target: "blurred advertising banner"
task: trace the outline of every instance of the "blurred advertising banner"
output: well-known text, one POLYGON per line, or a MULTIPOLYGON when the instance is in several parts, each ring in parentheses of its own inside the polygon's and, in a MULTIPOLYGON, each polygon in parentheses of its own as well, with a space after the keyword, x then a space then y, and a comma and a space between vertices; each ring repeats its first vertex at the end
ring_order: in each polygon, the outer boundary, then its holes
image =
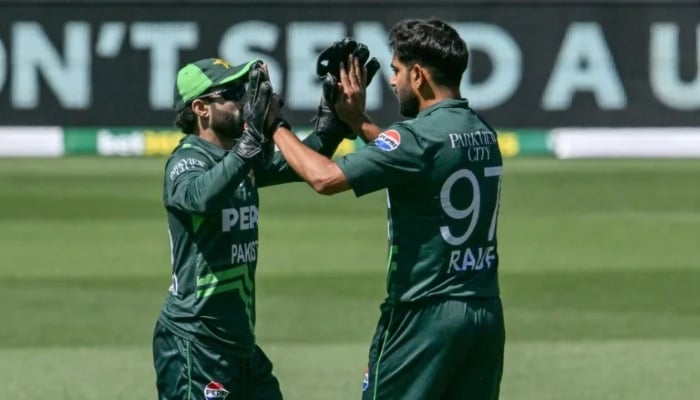
POLYGON ((435 16, 453 23, 471 48, 471 62, 462 84, 462 94, 498 128, 507 128, 685 126, 700 126, 700 6, 691 4, 631 5, 477 4, 450 5, 409 3, 399 6, 395 4, 306 4, 266 5, 206 4, 98 5, 58 3, 49 5, 0 5, 0 125, 93 127, 172 126, 173 83, 179 66, 200 58, 219 56, 235 64, 258 57, 268 63, 274 85, 287 101, 285 114, 294 125, 308 126, 320 97, 320 86, 315 74, 315 61, 319 52, 333 41, 348 35, 366 43, 382 63, 382 71, 368 89, 367 110, 380 125, 400 119, 396 100, 389 84, 391 53, 386 40, 390 27, 402 18, 435 16))
MULTIPOLYGON (((45 126, 0 126, 0 157, 55 157, 85 155, 114 156, 168 156, 184 136, 174 128, 152 127, 106 127, 96 128, 45 126)), ((506 130, 498 133, 498 141, 503 157, 510 158, 524 156, 554 156, 554 151, 548 130, 506 130)), ((341 156, 355 151, 365 145, 360 138, 353 140, 346 139, 337 148, 334 156, 341 156)), ((309 128, 296 129, 297 135, 302 139, 311 132, 309 128)))
MULTIPOLYGON (((504 130, 498 132, 498 143, 504 158, 523 157, 554 157, 562 159, 585 158, 700 158, 700 127, 677 127, 655 128, 642 127, 638 128, 571 128, 504 130)), ((184 135, 173 128, 151 127, 108 127, 96 128, 45 126, 0 126, 0 157, 37 157, 92 156, 168 156, 184 135)), ((364 145, 360 139, 352 140, 345 139, 338 148, 334 156, 341 156, 355 151, 364 145)), ((307 129, 297 131, 301 139, 309 133, 307 129)))

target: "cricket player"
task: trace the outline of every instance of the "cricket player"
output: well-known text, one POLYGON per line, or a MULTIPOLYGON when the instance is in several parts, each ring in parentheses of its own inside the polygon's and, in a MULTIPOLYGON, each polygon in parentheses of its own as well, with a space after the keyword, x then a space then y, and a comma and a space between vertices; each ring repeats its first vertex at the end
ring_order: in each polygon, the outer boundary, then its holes
POLYGON ((351 189, 358 197, 384 188, 387 192, 389 241, 387 266, 387 295, 369 353, 369 363, 363 386, 363 400, 489 400, 498 398, 503 366, 505 330, 497 276, 499 261, 497 241, 497 227, 502 170, 502 161, 495 130, 474 111, 460 93, 460 82, 468 62, 468 47, 454 29, 441 20, 401 20, 390 32, 390 44, 393 52, 391 85, 397 94, 401 114, 411 119, 393 124, 383 131, 359 110, 364 110, 366 69, 352 56, 339 71, 339 94, 334 106, 338 116, 369 143, 366 147, 333 161, 318 155, 302 144, 292 132, 283 126, 275 130, 273 139, 289 164, 317 192, 329 195, 351 189))
MULTIPOLYGON (((281 106, 271 92, 266 70, 258 60, 252 60, 242 65, 232 65, 223 59, 209 58, 188 64, 179 70, 175 87, 176 124, 187 134, 173 152, 165 166, 163 200, 167 215, 172 267, 172 283, 154 331, 153 352, 158 400, 280 400, 282 395, 270 361, 255 341, 255 274, 259 250, 258 234, 259 206, 258 187, 301 180, 278 153, 273 155, 274 145, 264 135, 278 125, 290 126, 282 120, 271 117, 267 109, 281 106)), ((323 159, 331 156, 344 136, 337 128, 327 129, 334 118, 329 108, 320 108, 317 116, 316 131, 305 139, 303 145, 323 159)))

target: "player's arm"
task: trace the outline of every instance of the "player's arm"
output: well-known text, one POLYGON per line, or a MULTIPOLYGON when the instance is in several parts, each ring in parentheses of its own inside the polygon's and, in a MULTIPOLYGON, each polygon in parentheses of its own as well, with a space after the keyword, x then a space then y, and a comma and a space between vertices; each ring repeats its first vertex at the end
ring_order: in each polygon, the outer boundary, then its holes
MULTIPOLYGON (((305 146, 327 158, 331 157, 335 152, 339 144, 346 138, 354 138, 354 134, 347 125, 340 121, 333 111, 324 94, 321 98, 317 112, 313 119, 314 131, 302 141, 305 146)), ((281 153, 277 152, 273 155, 272 162, 264 169, 256 169, 255 173, 257 185, 261 187, 303 180, 288 163, 281 153)), ((281 102, 273 101, 270 106, 270 111, 281 123, 291 131, 291 126, 285 123, 281 115, 281 102)), ((335 85, 333 82, 331 90, 336 91, 335 85)), ((324 82, 324 87, 328 83, 324 82)))
POLYGON ((302 143, 292 131, 284 127, 280 127, 275 132, 273 138, 277 146, 287 162, 297 173, 300 177, 319 193, 329 195, 341 192, 350 189, 349 184, 342 171, 334 161, 316 152, 302 143))
MULTIPOLYGON (((281 152, 275 152, 271 163, 267 167, 255 170, 256 183, 258 187, 262 187, 292 182, 299 182, 303 180, 294 170, 283 156, 281 152)), ((339 135, 325 135, 314 132, 301 141, 304 145, 313 151, 329 159, 335 152, 338 146, 344 138, 339 135)))
MULTIPOLYGON (((334 154, 339 144, 345 139, 354 140, 359 134, 365 142, 373 140, 379 133, 379 128, 363 112, 365 104, 365 89, 380 66, 376 60, 368 62, 372 71, 368 71, 368 67, 362 64, 368 60, 369 52, 364 45, 346 39, 335 43, 327 51, 336 50, 348 55, 347 61, 351 68, 346 72, 340 59, 334 61, 340 70, 326 73, 323 78, 322 93, 317 112, 313 119, 314 127, 313 132, 304 139, 303 143, 313 150, 328 158, 334 154), (351 126, 340 119, 336 113, 335 108, 340 102, 347 117, 355 124, 351 126), (344 86, 338 84, 339 79, 346 81, 346 89, 342 94, 339 89, 344 86), (364 49, 360 55, 354 56, 359 49, 364 49), (352 51, 344 48, 349 45, 352 51), (354 86, 350 87, 351 82, 354 86)), ((257 181, 259 186, 265 186, 295 181, 299 181, 303 179, 291 168, 284 157, 277 153, 269 167, 263 171, 255 171, 257 181)), ((277 108, 277 104, 271 104, 271 113, 281 115, 281 109, 277 108)))
MULTIPOLYGON (((324 93, 321 103, 322 107, 325 101, 327 113, 323 113, 320 107, 317 119, 317 127, 319 120, 328 120, 321 124, 327 128, 322 131, 330 133, 349 129, 363 135, 364 140, 377 138, 379 129, 364 115, 366 85, 367 81, 367 68, 360 64, 360 58, 350 54, 347 59, 349 67, 347 71, 340 62, 340 73, 341 83, 340 88, 336 88, 337 82, 329 73, 324 81, 324 93), (335 99, 334 110, 328 102, 328 98, 335 99), (341 109, 345 118, 340 122, 341 109)), ((302 145, 294 133, 289 129, 282 127, 275 131, 273 139, 288 164, 297 172, 300 177, 319 193, 329 195, 341 192, 350 189, 350 185, 344 173, 336 163, 302 145)))
MULTIPOLYGON (((364 113, 366 87, 381 66, 375 58, 371 58, 367 46, 350 38, 345 38, 335 42, 321 53, 317 61, 316 70, 318 77, 323 80, 322 94, 317 113, 314 119, 314 132, 303 141, 307 146, 328 158, 332 156, 343 139, 353 140, 359 135, 367 143, 378 137, 380 130, 364 113), (342 120, 335 110, 339 104, 345 113, 346 120, 342 120), (348 70, 343 66, 346 62, 348 66, 348 70)), ((256 178, 261 186, 299 180, 300 176, 294 173, 294 168, 290 168, 285 157, 276 156, 271 168, 265 171, 256 171, 256 178)), ((323 165, 331 165, 326 161, 323 165)), ((273 110, 274 113, 281 110, 273 110)))
POLYGON ((250 164, 244 159, 234 152, 227 154, 222 161, 211 167, 211 162, 205 154, 194 149, 182 150, 179 157, 173 157, 166 168, 164 201, 166 206, 181 210, 189 213, 204 214, 218 211, 230 200, 231 194, 245 178, 250 170, 250 164))
POLYGON ((325 158, 305 148, 292 132, 286 129, 277 129, 272 138, 289 163, 306 182, 316 191, 322 194, 333 194, 350 189, 358 196, 395 185, 400 185, 408 183, 417 184, 422 178, 432 157, 431 152, 417 135, 407 127, 398 124, 394 124, 366 146, 356 152, 348 154, 333 161, 325 158))

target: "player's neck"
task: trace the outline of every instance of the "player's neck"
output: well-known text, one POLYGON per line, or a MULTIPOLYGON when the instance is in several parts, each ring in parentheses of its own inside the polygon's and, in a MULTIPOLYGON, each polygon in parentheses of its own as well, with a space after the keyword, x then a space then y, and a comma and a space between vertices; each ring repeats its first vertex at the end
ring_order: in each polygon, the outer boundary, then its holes
POLYGON ((419 96, 419 110, 422 111, 436 104, 446 100, 453 99, 457 99, 461 98, 461 96, 459 88, 454 88, 443 86, 432 86, 430 91, 428 93, 431 95, 421 98, 419 96))

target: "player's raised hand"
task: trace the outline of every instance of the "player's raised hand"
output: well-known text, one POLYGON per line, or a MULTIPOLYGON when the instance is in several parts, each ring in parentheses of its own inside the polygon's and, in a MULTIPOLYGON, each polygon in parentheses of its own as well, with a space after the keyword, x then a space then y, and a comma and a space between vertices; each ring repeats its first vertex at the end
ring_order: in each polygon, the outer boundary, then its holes
POLYGON ((337 114, 339 118, 350 126, 354 126, 363 118, 366 102, 366 87, 368 79, 368 72, 365 66, 360 63, 360 58, 352 54, 349 55, 346 63, 341 64, 340 69, 340 83, 336 101, 334 105, 337 114))
MULTIPOLYGON (((340 66, 348 61, 350 54, 359 59, 359 63, 367 69, 366 85, 370 84, 373 77, 380 67, 378 60, 374 57, 370 58, 370 51, 366 45, 351 38, 347 37, 335 42, 332 45, 322 51, 319 56, 317 61, 316 72, 320 79, 326 79, 328 74, 335 78, 336 82, 340 82, 340 66)), ((335 98, 327 98, 331 104, 335 102, 335 98)))
MULTIPOLYGON (((351 38, 345 38, 339 41, 335 42, 321 53, 317 61, 317 74, 323 81, 323 92, 318 111, 314 119, 315 132, 319 134, 328 133, 339 134, 346 138, 354 139, 358 136, 350 126, 338 118, 335 107, 342 97, 339 92, 342 88, 341 79, 341 66, 347 65, 348 60, 355 60, 359 65, 355 71, 362 71, 361 81, 356 84, 364 88, 370 81, 379 68, 379 62, 374 58, 370 58, 370 52, 366 45, 358 42, 351 38)), ((364 100, 358 102, 356 98, 352 103, 352 107, 359 106, 364 111, 364 100)), ((346 99, 345 105, 350 105, 346 99)))

